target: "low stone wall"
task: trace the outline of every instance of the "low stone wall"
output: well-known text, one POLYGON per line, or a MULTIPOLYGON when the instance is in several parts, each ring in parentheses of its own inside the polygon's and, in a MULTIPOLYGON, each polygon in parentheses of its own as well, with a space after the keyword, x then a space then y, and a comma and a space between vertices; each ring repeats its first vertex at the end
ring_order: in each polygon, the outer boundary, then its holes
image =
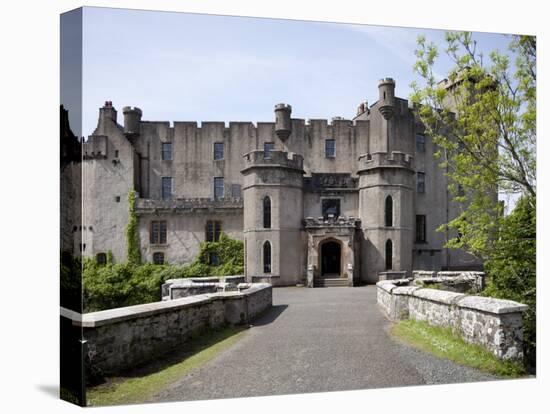
POLYGON ((414 284, 420 286, 435 283, 443 285, 445 290, 461 293, 470 292, 481 292, 485 287, 485 272, 467 271, 432 271, 414 270, 412 273, 414 284))
POLYGON ((64 317, 72 319, 74 325, 83 326, 83 335, 87 342, 90 369, 99 369, 103 374, 110 375, 132 368, 139 364, 151 361, 160 355, 180 346, 193 335, 205 329, 213 329, 228 325, 247 324, 272 306, 272 287, 268 284, 257 284, 245 290, 232 292, 222 292, 192 296, 179 299, 120 308, 81 315, 61 312, 64 317))
POLYGON ((450 328, 467 342, 483 346, 500 359, 521 361, 523 357, 523 329, 522 314, 528 307, 523 304, 512 301, 477 296, 473 296, 452 292, 408 286, 408 279, 391 281, 382 281, 377 283, 377 301, 379 306, 390 319, 395 320, 412 319, 426 322, 431 325, 450 328))
POLYGON ((213 293, 221 291, 226 291, 241 290, 237 287, 245 281, 245 275, 236 275, 234 276, 221 276, 205 277, 183 278, 166 280, 161 289, 162 300, 168 300, 207 293, 213 293))

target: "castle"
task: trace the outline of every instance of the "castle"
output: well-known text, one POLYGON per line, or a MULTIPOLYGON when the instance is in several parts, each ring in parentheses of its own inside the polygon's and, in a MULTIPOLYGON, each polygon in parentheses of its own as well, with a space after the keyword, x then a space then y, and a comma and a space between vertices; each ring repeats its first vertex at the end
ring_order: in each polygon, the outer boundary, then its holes
MULTIPOLYGON (((275 105, 275 122, 206 122, 157 122, 142 120, 142 111, 136 107, 123 107, 123 126, 118 124, 117 112, 109 100, 100 110, 97 128, 82 145, 82 202, 82 217, 63 218, 72 235, 61 240, 71 249, 104 263, 108 251, 116 262, 126 261, 125 229, 129 218, 127 198, 131 189, 136 191, 135 211, 137 215, 142 260, 157 263, 188 263, 195 259, 201 242, 218 240, 222 231, 232 238, 243 240, 245 248, 245 273, 248 281, 266 281, 275 285, 353 285, 400 277, 414 269, 431 270, 473 269, 482 266, 479 261, 463 251, 444 249, 445 240, 458 235, 435 230, 459 213, 460 205, 452 201, 445 174, 434 155, 436 149, 406 100, 395 97, 395 80, 386 78, 379 81, 379 100, 374 104, 361 103, 353 120, 340 118, 303 120, 292 118, 290 104, 275 105)), ((209 260, 216 264, 217 257, 213 254, 209 260)))

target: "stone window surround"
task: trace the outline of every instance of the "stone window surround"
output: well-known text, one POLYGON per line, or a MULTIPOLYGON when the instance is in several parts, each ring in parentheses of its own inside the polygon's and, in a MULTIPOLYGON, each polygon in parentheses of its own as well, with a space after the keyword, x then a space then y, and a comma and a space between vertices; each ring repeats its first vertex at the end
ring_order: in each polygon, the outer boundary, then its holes
POLYGON ((165 253, 163 252, 154 252, 152 255, 153 260, 152 260, 154 264, 156 264, 160 265, 165 264, 165 253))
POLYGON ((273 270, 272 259, 272 243, 268 240, 264 240, 262 243, 261 253, 262 261, 262 266, 263 274, 268 274, 268 275, 272 274, 273 270), (266 253, 268 253, 269 263, 266 259, 266 253), (268 250, 266 250, 266 247, 268 247, 268 250), (267 271, 265 270, 268 269, 267 271))
POLYGON ((150 245, 155 246, 159 245, 160 246, 165 246, 167 243, 167 235, 168 231, 167 220, 151 220, 149 227, 149 236, 150 234, 149 241, 150 245), (155 225, 159 227, 155 231, 155 225))
POLYGON ((393 227, 394 223, 394 205, 393 198, 391 195, 387 195, 384 202, 384 226, 387 227, 393 227))
POLYGON ((207 220, 205 227, 205 241, 210 242, 215 242, 219 241, 219 238, 222 231, 222 221, 218 220, 207 220))
POLYGON ((262 199, 262 228, 267 229, 271 229, 272 227, 272 206, 271 197, 267 194, 266 193, 262 199), (266 210, 269 209, 269 211, 266 210))
POLYGON ((338 216, 342 216, 342 202, 344 198, 345 197, 333 196, 321 196, 319 200, 320 202, 321 212, 320 216, 324 216, 323 205, 325 200, 338 200, 339 204, 339 212, 338 216))
POLYGON ((173 159, 173 147, 172 142, 162 142, 161 145, 161 159, 164 161, 172 161, 173 159))

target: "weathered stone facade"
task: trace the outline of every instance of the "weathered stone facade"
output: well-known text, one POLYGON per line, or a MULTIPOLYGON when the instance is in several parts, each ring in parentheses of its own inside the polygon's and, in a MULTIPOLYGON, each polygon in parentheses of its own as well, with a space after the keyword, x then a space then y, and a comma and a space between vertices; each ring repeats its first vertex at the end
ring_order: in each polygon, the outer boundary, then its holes
POLYGON ((394 96, 395 82, 387 77, 379 82, 379 100, 373 105, 361 104, 353 120, 335 118, 331 121, 316 119, 291 119, 292 108, 285 104, 275 105, 275 122, 201 122, 155 122, 142 120, 142 111, 135 107, 123 107, 124 126, 118 124, 116 108, 108 101, 101 109, 97 128, 82 146, 83 220, 74 230, 74 249, 80 248, 86 257, 111 252, 116 263, 126 260, 124 229, 128 221, 127 192, 136 190, 142 260, 172 263, 189 263, 196 257, 201 241, 215 239, 221 231, 245 243, 245 270, 247 282, 262 281, 277 285, 314 284, 320 280, 338 280, 349 286, 397 277, 403 272, 410 277, 413 269, 431 270, 476 269, 482 264, 464 252, 445 249, 442 245, 455 234, 436 232, 436 228, 456 216, 459 207, 451 201, 445 175, 434 156, 435 146, 423 129, 406 100, 394 96))
POLYGON ((528 306, 513 301, 466 295, 460 293, 409 286, 409 279, 390 281, 381 281, 377 283, 377 301, 380 307, 390 319, 395 320, 412 319, 426 322, 431 325, 448 328, 468 342, 483 346, 500 359, 521 361, 523 357, 523 330, 522 315, 528 306))

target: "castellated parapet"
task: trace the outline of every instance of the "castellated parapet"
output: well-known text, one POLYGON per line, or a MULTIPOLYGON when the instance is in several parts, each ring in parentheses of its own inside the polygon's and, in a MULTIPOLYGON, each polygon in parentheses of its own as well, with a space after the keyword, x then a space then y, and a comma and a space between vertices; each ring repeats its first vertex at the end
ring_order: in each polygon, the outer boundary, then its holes
POLYGON ((393 151, 389 154, 386 152, 378 152, 361 155, 359 158, 359 171, 376 169, 377 168, 399 168, 414 169, 413 161, 414 157, 409 154, 397 151, 393 151))
POLYGON ((245 168, 241 171, 244 172, 253 167, 276 167, 288 169, 297 170, 303 173, 303 156, 297 154, 289 153, 285 151, 273 150, 268 153, 262 150, 257 150, 246 153, 244 156, 245 162, 245 168))

